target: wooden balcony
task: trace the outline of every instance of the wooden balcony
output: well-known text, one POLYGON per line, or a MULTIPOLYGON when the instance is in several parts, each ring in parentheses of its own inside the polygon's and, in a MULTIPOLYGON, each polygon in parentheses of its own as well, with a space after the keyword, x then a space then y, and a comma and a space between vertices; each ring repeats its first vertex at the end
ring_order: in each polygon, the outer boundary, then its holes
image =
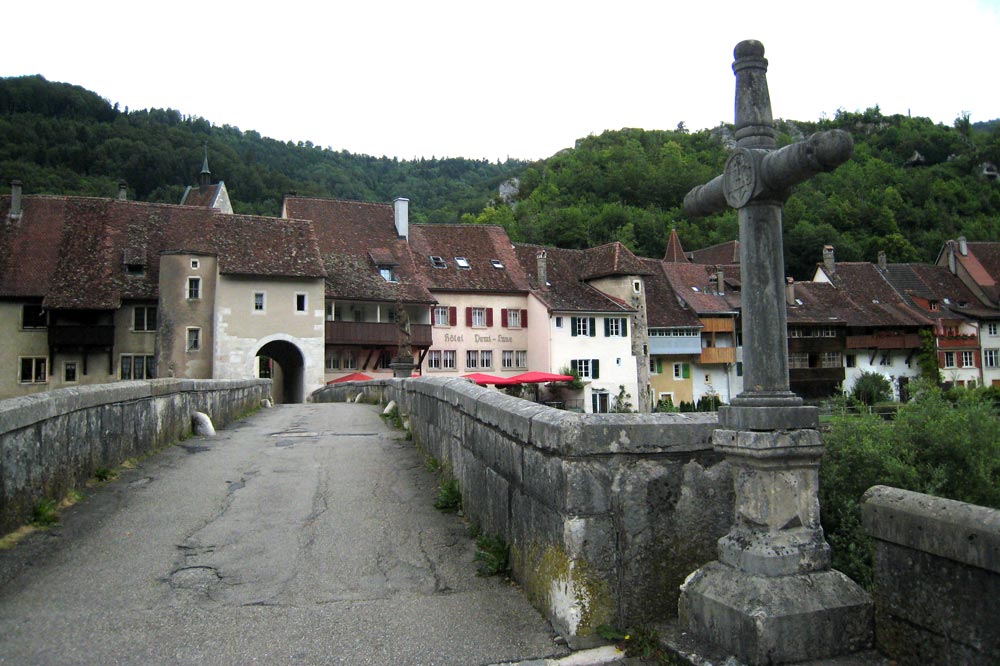
POLYGON ((54 348, 75 348, 110 347, 114 346, 115 330, 114 325, 58 325, 49 327, 49 345, 54 348))
POLYGON ((701 355, 699 361, 702 365, 713 364, 736 363, 736 348, 732 347, 709 347, 701 349, 701 355))
POLYGON ((793 385, 802 383, 817 382, 842 382, 845 378, 845 370, 842 366, 835 368, 789 368, 789 380, 793 385))
MULTIPOLYGON (((400 330, 398 325, 393 323, 363 322, 327 321, 325 329, 325 344, 361 346, 366 348, 392 346, 398 345, 400 340, 400 330)), ((432 340, 431 326, 427 324, 411 324, 411 334, 410 345, 414 347, 430 347, 432 340)))
POLYGON ((880 349, 884 350, 899 349, 917 349, 921 347, 921 340, 919 334, 902 334, 898 335, 851 335, 847 336, 847 349, 880 349))
POLYGON ((735 319, 730 317, 720 318, 715 318, 705 317, 700 319, 703 326, 702 333, 708 333, 712 332, 721 333, 731 333, 735 334, 735 319))
POLYGON ((977 335, 957 335, 947 336, 937 336, 937 344, 939 349, 954 349, 958 348, 965 349, 977 349, 979 346, 979 340, 977 335))

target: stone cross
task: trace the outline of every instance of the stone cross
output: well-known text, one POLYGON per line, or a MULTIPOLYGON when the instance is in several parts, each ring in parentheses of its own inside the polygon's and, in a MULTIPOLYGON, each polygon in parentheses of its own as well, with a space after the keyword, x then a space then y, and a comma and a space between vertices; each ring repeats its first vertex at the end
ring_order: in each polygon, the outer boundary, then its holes
POLYGON ((736 498, 734 526, 718 543, 718 559, 695 572, 683 584, 678 612, 690 633, 726 648, 752 665, 819 659, 865 647, 871 642, 871 601, 865 592, 841 573, 830 569, 830 554, 820 522, 818 494, 818 466, 823 449, 816 408, 806 407, 789 389, 781 211, 792 186, 820 172, 832 170, 852 156, 853 140, 841 129, 817 133, 805 141, 777 149, 766 78, 767 62, 761 42, 749 40, 736 45, 733 69, 737 78, 735 122, 737 145, 720 176, 688 193, 683 205, 690 216, 706 215, 732 207, 739 209, 744 381, 745 390, 719 411, 719 428, 713 435, 713 445, 732 464, 736 498))

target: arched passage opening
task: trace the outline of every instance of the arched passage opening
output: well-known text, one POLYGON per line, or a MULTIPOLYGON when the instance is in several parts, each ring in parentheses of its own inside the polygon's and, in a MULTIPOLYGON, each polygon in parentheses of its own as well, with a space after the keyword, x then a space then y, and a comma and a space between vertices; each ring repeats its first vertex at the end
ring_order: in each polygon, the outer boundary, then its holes
POLYGON ((282 340, 276 340, 267 343, 260 348, 256 354, 258 358, 259 376, 271 378, 273 383, 272 390, 272 397, 276 403, 301 403, 304 399, 304 358, 302 353, 295 344, 282 340))

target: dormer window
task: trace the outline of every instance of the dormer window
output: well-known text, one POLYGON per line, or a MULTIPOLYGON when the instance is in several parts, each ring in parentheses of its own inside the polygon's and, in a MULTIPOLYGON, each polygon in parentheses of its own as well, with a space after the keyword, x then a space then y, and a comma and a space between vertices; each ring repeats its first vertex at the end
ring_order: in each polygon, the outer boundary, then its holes
POLYGON ((429 258, 433 267, 440 269, 444 269, 448 267, 443 257, 431 255, 429 258))
POLYGON ((929 301, 929 309, 932 311, 938 311, 939 309, 939 305, 938 301, 929 301))
POLYGON ((399 281, 398 276, 392 268, 387 266, 380 266, 378 269, 380 275, 385 281, 395 283, 399 281))
POLYGON ((503 263, 500 260, 496 259, 491 259, 491 265, 496 269, 503 269, 504 267, 503 263))
POLYGON ((470 270, 471 266, 468 260, 464 257, 455 257, 455 261, 456 265, 459 269, 470 270))

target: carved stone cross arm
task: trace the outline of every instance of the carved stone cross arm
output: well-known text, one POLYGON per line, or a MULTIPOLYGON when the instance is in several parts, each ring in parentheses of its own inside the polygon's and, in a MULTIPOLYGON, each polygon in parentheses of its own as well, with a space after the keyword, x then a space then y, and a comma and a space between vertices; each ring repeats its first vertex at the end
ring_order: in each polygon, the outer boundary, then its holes
POLYGON ((684 212, 693 217, 700 217, 723 211, 728 207, 741 208, 751 202, 782 203, 786 198, 791 187, 819 173, 831 171, 848 160, 853 152, 853 140, 850 134, 842 130, 837 129, 815 133, 805 141, 771 151, 751 148, 737 148, 726 162, 724 173, 706 184, 694 187, 684 198, 684 212))

